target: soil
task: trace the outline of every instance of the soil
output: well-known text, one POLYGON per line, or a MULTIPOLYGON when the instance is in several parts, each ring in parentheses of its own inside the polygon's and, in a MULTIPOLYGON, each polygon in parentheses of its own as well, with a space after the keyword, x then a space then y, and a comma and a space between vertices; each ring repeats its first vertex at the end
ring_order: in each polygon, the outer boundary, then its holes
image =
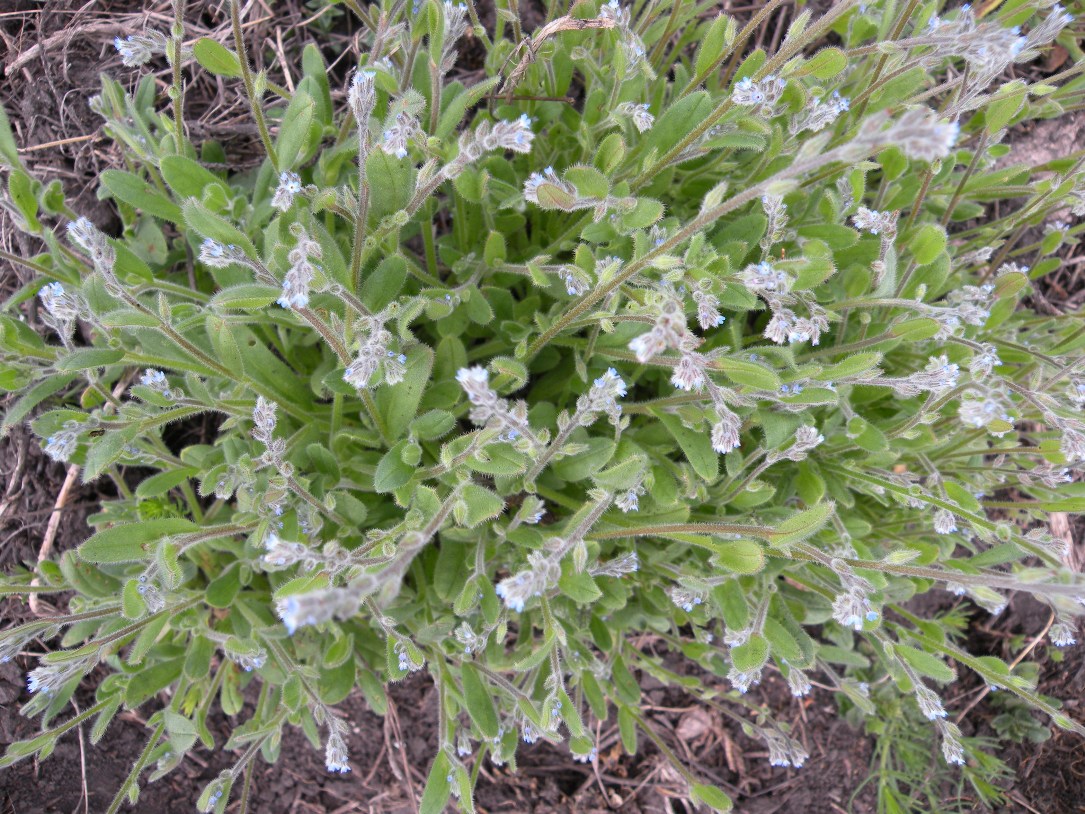
MULTIPOLYGON (((0 4, 0 97, 11 118, 25 162, 39 178, 62 180, 70 207, 108 231, 117 224, 114 211, 94 195, 101 170, 120 165, 86 100, 100 88, 100 71, 131 85, 140 72, 121 68, 111 40, 150 25, 165 30, 171 14, 168 2, 45 0, 8 0, 0 4)), ((817 690, 801 702, 792 699, 779 676, 769 676, 749 697, 789 724, 811 755, 802 770, 770 767, 763 744, 750 740, 733 722, 642 676, 646 715, 664 740, 700 777, 725 787, 743 814, 872 814, 877 808, 870 785, 863 787, 873 752, 873 740, 843 721, 831 694, 817 690)), ((433 688, 426 678, 417 675, 390 688, 389 714, 381 718, 356 694, 337 707, 350 723, 351 774, 330 776, 322 755, 295 728, 286 731, 278 764, 256 763, 251 811, 271 814, 302 812, 413 814, 435 746, 433 688)), ((566 752, 545 744, 521 748, 516 774, 488 762, 481 770, 476 803, 480 812, 605 812, 681 814, 694 810, 683 793, 684 783, 653 744, 643 740, 635 757, 623 754, 614 720, 598 724, 598 764, 574 763, 566 752)), ((24 761, 0 773, 0 814, 62 814, 104 811, 146 742, 141 709, 115 720, 101 745, 90 747, 84 731, 64 738, 48 761, 24 761)), ((46 526, 65 479, 65 467, 48 459, 26 429, 18 429, 0 444, 0 568, 9 571, 36 562, 46 526)), ((304 7, 296 0, 271 4, 258 0, 248 5, 250 50, 259 64, 266 61, 275 81, 290 85, 275 54, 300 51, 304 38, 318 43, 334 75, 344 80, 357 50, 356 33, 343 6, 304 7), (309 30, 298 24, 320 16, 309 30)), ((1000 755, 1019 775, 1008 789, 1009 803, 995 814, 1085 812, 1085 753, 1078 737, 1057 731, 1044 745, 1012 745, 1000 755)), ((188 87, 187 102, 194 136, 218 138, 235 166, 250 160, 257 135, 234 87, 203 78, 188 87)), ((144 787, 135 811, 191 812, 203 786, 234 761, 230 754, 199 749, 173 774, 144 787)), ((1032 655, 1041 664, 1040 691, 1065 700, 1068 714, 1085 721, 1085 648, 1071 649, 1056 663, 1042 644, 1032 655)), ((1016 599, 1008 612, 988 625, 974 624, 966 645, 972 652, 1002 654, 1013 636, 1033 638, 1048 622, 1035 604, 1016 599)), ((26 655, 0 667, 0 747, 35 734, 37 723, 18 714, 28 698, 24 676, 35 660, 26 655)), ((86 517, 100 498, 110 496, 109 486, 76 486, 58 515, 53 554, 77 546, 87 536, 86 517)), ((189 34, 226 39, 225 4, 189 1, 189 34)), ((17 233, 0 209, 0 248, 27 257, 41 248, 17 233)), ((786 4, 756 36, 755 44, 772 45, 794 13, 786 4)), ((966 718, 967 734, 988 734, 996 710, 983 701, 966 718)), ((5 627, 35 617, 23 601, 3 598, 0 613, 5 627)), ((0 300, 26 282, 23 270, 0 263, 0 300)), ((541 3, 521 3, 527 31, 545 18, 541 3)), ((237 720, 219 714, 209 724, 221 745, 237 720)), ((482 51, 464 44, 464 73, 477 70, 482 51)), ((960 709, 980 687, 964 684, 950 706, 960 709)), ((93 702, 90 680, 73 701, 73 712, 93 702)), ((1066 523, 1065 534, 1082 543, 1081 520, 1066 523)), ((1055 281, 1078 293, 1077 263, 1073 277, 1055 281)), ((484 23, 493 25, 492 7, 479 4, 484 23)), ((675 671, 693 672, 692 665, 670 664, 675 671)))

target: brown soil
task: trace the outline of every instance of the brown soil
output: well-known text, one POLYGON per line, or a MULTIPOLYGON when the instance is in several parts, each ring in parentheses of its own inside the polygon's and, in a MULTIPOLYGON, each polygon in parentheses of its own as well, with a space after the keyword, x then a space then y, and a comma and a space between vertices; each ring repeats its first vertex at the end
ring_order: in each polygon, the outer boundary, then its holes
MULTIPOLYGON (((89 4, 71 0, 8 0, 0 3, 0 98, 12 119, 25 161, 38 178, 62 180, 72 208, 108 230, 116 214, 94 196, 99 171, 119 164, 86 101, 98 88, 100 71, 132 84, 139 73, 120 67, 111 38, 149 26, 168 27, 169 3, 111 0, 89 4)), ((751 698, 791 725, 812 756, 801 771, 769 767, 763 745, 747 738, 735 724, 644 677, 646 713, 660 734, 700 777, 725 787, 743 814, 869 814, 876 809, 870 785, 852 798, 867 776, 873 742, 841 720, 833 696, 819 691, 800 704, 792 699, 775 675, 751 692, 751 698)), ((435 748, 433 690, 426 678, 417 676, 390 688, 390 713, 382 719, 356 694, 338 706, 352 726, 349 746, 353 771, 344 777, 327 774, 323 759, 297 730, 287 729, 277 765, 256 764, 252 810, 263 813, 328 812, 413 813, 435 748)), ((693 810, 683 795, 684 784, 653 744, 643 742, 635 757, 622 753, 614 721, 599 724, 600 757, 597 766, 573 763, 567 753, 546 745, 521 748, 517 773, 488 764, 482 768, 476 803, 480 812, 605 812, 680 814, 693 810)), ((115 721, 102 744, 91 748, 83 733, 65 738, 46 762, 25 761, 0 772, 0 814, 103 812, 148 736, 139 710, 115 721)), ((0 568, 7 571, 36 562, 46 524, 66 475, 64 467, 47 459, 27 430, 17 430, 0 444, 0 568)), ((1085 761, 1078 738, 1060 733, 1040 747, 1011 747, 1003 757, 1021 773, 1010 794, 1017 800, 1002 811, 1064 814, 1085 811, 1085 761)), ((257 61, 272 63, 279 47, 300 51, 299 36, 318 43, 334 74, 345 76, 357 42, 344 6, 319 6, 327 31, 297 27, 316 13, 293 0, 268 5, 259 0, 249 10, 249 43, 257 61)), ((231 162, 248 162, 256 136, 235 88, 203 78, 190 86, 187 99, 193 135, 223 141, 231 162)), ((198 749, 176 772, 144 788, 135 811, 190 812, 202 787, 232 762, 232 755, 198 749)), ((0 667, 0 746, 34 734, 38 724, 18 714, 27 698, 24 677, 34 660, 27 656, 0 667)), ((1059 665, 1043 657, 1042 692, 1068 700, 1067 712, 1085 720, 1085 657, 1079 647, 1059 665)), ((54 553, 75 547, 87 535, 86 517, 103 493, 96 487, 76 487, 59 517, 54 553)), ((975 632, 968 643, 991 653, 1006 645, 1009 630, 1032 635, 1042 629, 1046 619, 1007 617, 993 627, 975 632)), ((188 1, 190 34, 224 37, 223 3, 188 1)), ((40 248, 15 232, 0 210, 0 247, 24 257, 40 248)), ((772 45, 794 12, 786 6, 755 39, 757 44, 772 45)), ((33 618, 29 608, 17 599, 0 600, 4 626, 33 618)), ((0 299, 26 281, 22 270, 0 264, 0 299)), ((220 715, 210 723, 220 745, 239 721, 220 715)), ((541 4, 521 2, 528 30, 542 19, 541 4)), ((982 703, 971 713, 969 724, 982 730, 993 713, 982 703)), ((90 680, 72 705, 80 710, 93 700, 90 680)), ((477 67, 478 51, 466 46, 466 71, 477 67)), ((280 63, 271 66, 272 78, 287 85, 280 63)), ((492 24, 492 9, 485 8, 483 21, 492 24)))

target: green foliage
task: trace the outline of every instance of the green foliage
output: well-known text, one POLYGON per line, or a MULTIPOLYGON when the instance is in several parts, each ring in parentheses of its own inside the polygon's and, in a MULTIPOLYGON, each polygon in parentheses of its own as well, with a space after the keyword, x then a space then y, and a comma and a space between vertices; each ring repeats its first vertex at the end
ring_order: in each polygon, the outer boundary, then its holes
POLYGON ((217 76, 245 93, 266 155, 256 170, 230 173, 221 145, 187 141, 182 86, 159 108, 150 74, 130 93, 109 77, 93 103, 126 166, 102 174, 100 194, 119 209, 121 234, 108 238, 23 169, 6 118, 0 116, 8 211, 47 247, 37 258, 0 256, 35 273, 0 314, 0 385, 12 394, 2 432, 29 420, 49 456, 119 486, 91 521, 96 532, 76 551, 4 580, 3 591, 74 592, 67 616, 4 631, 0 656, 62 633, 61 647, 32 672, 27 714, 43 716, 43 735, 12 745, 0 763, 49 754, 60 735, 92 718, 97 741, 120 710, 144 706, 151 741, 110 810, 137 796, 141 772, 169 773, 196 744, 214 745, 205 720, 214 706, 236 716, 246 696, 260 700, 227 744, 239 761, 204 790, 199 808, 222 813, 256 755, 274 762, 286 724, 325 744, 329 771, 350 768, 336 704, 357 687, 383 713, 385 683, 425 669, 438 689, 438 743, 420 810, 472 809, 473 760, 513 761, 519 740, 567 741, 573 757, 595 759, 592 721, 616 713, 623 747, 632 754, 642 736, 673 760, 695 802, 726 812, 733 801, 689 772, 639 712, 641 673, 726 706, 778 765, 801 766, 807 754, 785 725, 741 696, 768 672, 780 672, 799 696, 816 683, 835 691, 846 713, 888 736, 879 797, 886 812, 936 801, 922 781, 936 731, 951 776, 993 801, 1002 767, 950 722, 938 693, 967 671, 1080 735, 1085 729, 1038 692, 1029 668, 970 653, 957 641, 962 615, 923 618, 907 602, 918 594, 949 589, 996 613, 1015 590, 1034 594, 1058 615, 1052 638, 1066 644, 1085 588, 1062 564, 1059 540, 1028 528, 1085 500, 1070 475, 1085 459, 1085 332, 1079 316, 1032 311, 1027 295, 1083 228, 1049 221, 1058 212, 1085 213, 1085 158, 1079 152, 1035 166, 1005 163, 1004 128, 1061 114, 1081 96, 1081 62, 1040 83, 1000 79, 1011 62, 1032 60, 1055 38, 1072 50, 1075 24, 1037 0, 935 13, 937 4, 837 3, 820 20, 800 13, 770 54, 751 45, 777 3, 766 4, 748 25, 687 0, 556 10, 529 41, 500 13, 495 33, 468 25, 474 11, 433 1, 368 7, 363 61, 346 89, 333 88, 319 50, 306 47, 292 92, 251 71, 236 3, 232 48, 203 38, 187 49, 182 29, 119 47, 217 76), (78 682, 99 662, 111 668, 92 708, 57 725, 78 682), (631 642, 643 633, 691 661, 697 677, 675 675, 631 642), (476 36, 484 69, 454 74, 459 39, 476 36), (218 431, 204 442, 183 428, 210 415, 218 431), (43 331, 29 327, 36 294, 43 331))

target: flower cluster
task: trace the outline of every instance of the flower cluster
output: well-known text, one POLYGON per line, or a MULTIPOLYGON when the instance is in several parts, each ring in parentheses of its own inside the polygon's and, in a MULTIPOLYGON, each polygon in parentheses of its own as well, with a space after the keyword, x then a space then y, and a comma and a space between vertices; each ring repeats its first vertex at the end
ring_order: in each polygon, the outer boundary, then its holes
POLYGON ((647 66, 645 59, 646 54, 643 42, 633 27, 630 11, 622 6, 618 0, 609 0, 600 8, 599 19, 613 23, 614 28, 619 32, 619 46, 624 57, 626 72, 622 79, 632 74, 636 69, 647 66))
POLYGON ((988 378, 995 367, 1001 364, 996 347, 990 343, 981 343, 975 351, 969 364, 969 371, 973 379, 978 381, 988 378))
POLYGON ((845 112, 849 109, 850 104, 848 99, 840 95, 838 91, 834 91, 827 99, 813 98, 804 110, 798 115, 792 119, 789 129, 793 135, 806 131, 818 132, 830 126, 845 112))
POLYGON ((668 349, 681 349, 684 343, 698 342, 689 330, 682 302, 673 290, 665 287, 660 289, 654 299, 654 323, 651 330, 634 338, 629 344, 629 349, 635 354, 637 361, 643 364, 648 362, 668 349))
POLYGON ((722 325, 727 319, 719 313, 720 307, 720 300, 712 291, 712 283, 708 278, 704 278, 692 292, 692 297, 696 306, 698 323, 703 331, 722 325))
POLYGON ((960 374, 959 366, 955 363, 950 363, 945 355, 937 357, 930 357, 928 363, 924 369, 904 377, 881 379, 886 384, 892 388, 897 395, 906 398, 915 396, 925 392, 940 394, 955 387, 958 382, 960 374))
POLYGON ((626 384, 613 368, 608 368, 603 375, 595 379, 588 393, 577 399, 577 420, 581 426, 590 426, 600 413, 606 413, 611 423, 617 426, 622 414, 622 407, 618 400, 626 396, 626 384))
POLYGON ((39 297, 46 311, 43 321, 57 332, 66 345, 70 343, 81 308, 80 301, 75 294, 69 293, 60 282, 51 282, 43 286, 39 291, 39 297))
POLYGON ((784 240, 786 233, 785 229, 788 223, 787 208, 783 201, 783 197, 779 195, 766 195, 761 198, 762 205, 767 221, 765 233, 761 238, 760 245, 763 251, 767 252, 774 245, 784 240))
POLYGON ((358 70, 352 75, 348 90, 348 103, 359 130, 363 135, 367 134, 369 126, 369 119, 373 112, 376 100, 375 72, 370 70, 358 70))
POLYGON ((343 721, 333 715, 329 715, 326 721, 328 732, 328 737, 326 742, 325 757, 326 768, 329 772, 342 774, 352 771, 348 763, 349 755, 344 736, 347 731, 347 726, 343 721))
POLYGON ((864 207, 859 207, 852 219, 854 226, 858 229, 869 232, 874 235, 884 235, 891 238, 896 235, 897 229, 898 212, 892 211, 877 211, 864 207))
POLYGON ((535 172, 531 173, 524 186, 524 196, 527 201, 539 205, 547 205, 551 200, 560 201, 567 199, 571 202, 576 200, 577 194, 574 186, 558 176, 552 166, 547 166, 542 173, 535 172), (539 192, 543 192, 544 198, 540 201, 539 192))
POLYGON ((293 594, 278 600, 276 604, 276 611, 291 636, 299 627, 316 625, 335 619, 347 619, 355 615, 358 611, 363 595, 359 590, 349 587, 322 589, 300 594, 293 594))
POLYGON ((124 38, 118 36, 114 40, 114 45, 121 58, 122 64, 128 67, 138 67, 148 62, 157 55, 163 55, 167 54, 168 38, 160 32, 153 30, 149 30, 141 34, 134 34, 124 38))
POLYGON ((932 721, 946 717, 947 713, 938 695, 926 685, 917 683, 915 687, 915 694, 916 700, 921 712, 927 719, 932 721))
POLYGON ((300 177, 297 173, 283 171, 280 175, 279 182, 271 202, 272 207, 282 212, 288 211, 293 204, 295 197, 302 192, 302 185, 300 177))
POLYGON ((317 269, 311 260, 319 260, 322 256, 322 248, 318 242, 311 239, 303 228, 295 224, 292 230, 297 239, 297 243, 288 254, 290 265, 282 283, 282 294, 278 300, 280 306, 290 309, 303 309, 309 305, 310 291, 317 269))
POLYGON ((450 0, 444 0, 441 7, 444 17, 445 30, 439 69, 441 75, 447 74, 454 64, 457 58, 456 45, 466 32, 468 26, 467 17, 468 12, 466 4, 460 3, 454 3, 450 0))
MULTIPOLYGON (((459 151, 456 157, 445 165, 436 176, 434 183, 455 179, 468 166, 477 161, 486 153, 497 150, 508 150, 523 154, 530 153, 535 135, 532 126, 532 120, 526 113, 511 121, 482 122, 474 130, 463 133, 459 139, 459 151)), ((420 182, 425 176, 420 176, 420 182)))
POLYGON ((771 74, 759 80, 753 80, 747 77, 737 82, 732 91, 731 100, 738 105, 754 108, 754 113, 767 118, 775 114, 775 109, 786 86, 786 81, 771 74))
POLYGON ((238 247, 233 245, 225 245, 208 238, 202 241, 198 259, 210 268, 224 268, 234 265, 247 265, 248 259, 244 252, 238 247))
POLYGON ((638 571, 639 563, 637 552, 632 551, 595 566, 590 570, 591 576, 602 576, 619 577, 638 571))
POLYGON ((582 295, 592 287, 592 280, 587 272, 577 266, 571 264, 567 264, 559 267, 556 273, 561 281, 565 285, 566 291, 570 296, 578 296, 582 295))
POLYGON ((379 385, 381 381, 372 382, 374 374, 381 370, 384 383, 391 386, 399 384, 406 374, 407 355, 388 348, 394 337, 385 327, 386 314, 362 317, 357 324, 357 341, 359 349, 356 357, 346 368, 343 375, 343 380, 360 391, 379 385))
POLYGON ((1011 406, 1004 397, 1004 391, 994 387, 966 393, 961 401, 958 414, 964 424, 978 428, 988 428, 993 435, 1000 437, 1012 428, 1014 420, 1009 411, 1011 406))
POLYGON ((533 552, 528 555, 528 568, 500 581, 496 587, 496 592, 510 610, 522 612, 527 601, 552 589, 560 574, 560 568, 555 560, 545 552, 533 552))
POLYGON ((847 564, 840 560, 832 560, 831 567, 841 581, 843 592, 837 596, 832 605, 833 619, 843 626, 859 631, 863 629, 864 622, 872 622, 878 620, 879 614, 870 601, 870 596, 873 592, 873 587, 869 581, 857 575, 847 564))
POLYGON ((531 442, 537 441, 527 421, 527 406, 522 400, 511 404, 505 399, 501 398, 489 385, 489 374, 484 368, 477 366, 461 369, 457 373, 457 380, 473 406, 470 412, 470 418, 476 425, 494 427, 500 430, 503 437, 512 441, 522 437, 531 442))
POLYGON ((79 658, 56 661, 45 662, 30 672, 27 681, 27 688, 32 693, 40 693, 47 696, 54 696, 71 680, 84 675, 93 667, 95 660, 90 654, 79 658))
POLYGON ((66 420, 62 427, 47 438, 44 450, 45 454, 53 460, 59 462, 68 462, 78 446, 78 438, 83 429, 83 425, 73 420, 66 420))
POLYGON ((769 761, 772 766, 801 768, 809 757, 809 753, 802 744, 795 739, 785 734, 776 727, 767 726, 757 728, 757 733, 765 743, 769 752, 769 761))
POLYGON ((401 159, 407 157, 410 140, 420 131, 420 126, 417 118, 406 111, 395 114, 391 123, 386 125, 382 135, 381 149, 385 152, 401 159))
POLYGON ((107 285, 107 289, 119 290, 119 285, 114 274, 114 267, 116 260, 116 252, 105 235, 86 218, 82 217, 68 224, 67 231, 70 240, 88 254, 96 271, 103 277, 107 285))
POLYGON ((669 589, 668 593, 671 600, 674 604, 688 613, 692 613, 695 607, 703 604, 706 598, 706 594, 702 591, 681 586, 674 586, 669 589))
POLYGON ((655 118, 649 109, 649 105, 645 103, 623 102, 615 110, 616 114, 622 117, 630 119, 639 133, 643 133, 652 128, 655 118))

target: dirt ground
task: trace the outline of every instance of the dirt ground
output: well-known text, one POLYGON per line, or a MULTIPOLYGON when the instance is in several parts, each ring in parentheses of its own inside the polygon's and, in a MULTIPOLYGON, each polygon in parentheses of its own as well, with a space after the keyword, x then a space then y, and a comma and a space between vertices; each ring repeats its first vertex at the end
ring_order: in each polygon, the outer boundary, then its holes
MULTIPOLYGON (((0 0, 0 98, 10 115, 27 164, 42 178, 62 180, 72 208, 107 229, 116 216, 95 194, 97 175, 121 160, 99 133, 99 119, 86 106, 102 71, 131 84, 139 72, 122 68, 112 46, 112 37, 170 24, 169 4, 125 0, 88 3, 59 0, 0 0)), ((802 770, 771 768, 763 745, 747 738, 734 724, 645 676, 642 681, 649 720, 698 775, 727 789, 743 814, 871 814, 876 808, 871 786, 860 789, 873 753, 872 740, 840 719, 833 697, 818 691, 800 703, 791 698, 777 676, 751 691, 751 698, 794 726, 811 756, 802 770)), ((252 811, 270 814, 301 812, 413 814, 435 746, 433 689, 427 679, 418 675, 391 688, 390 713, 382 719, 356 694, 339 706, 351 724, 349 743, 353 771, 347 776, 328 775, 323 758, 298 731, 288 730, 278 765, 257 764, 252 811)), ((649 742, 632 758, 622 753, 614 720, 600 725, 598 766, 573 763, 567 753, 545 745, 521 748, 517 774, 489 764, 482 769, 477 801, 480 812, 604 812, 683 814, 693 810, 682 794, 683 783, 649 742)), ((148 736, 139 715, 129 714, 113 724, 102 746, 91 748, 80 735, 67 737, 45 762, 24 761, 0 773, 0 814, 103 812, 148 736)), ((26 431, 17 431, 0 444, 0 566, 6 570, 36 561, 47 522, 66 477, 64 467, 47 459, 26 431)), ((1085 811, 1085 750, 1077 737, 1058 732, 1043 745, 1012 746, 1003 756, 1019 774, 1009 789, 1011 802, 997 814, 1074 814, 1085 811)), ((299 35, 321 46, 334 74, 344 79, 356 48, 355 33, 342 6, 321 13, 297 3, 258 0, 248 5, 250 51, 268 58, 274 80, 290 85, 275 54, 300 52, 299 35), (299 34, 298 23, 307 19, 313 27, 299 34)), ((218 137, 232 162, 250 161, 256 135, 234 86, 202 77, 188 89, 193 137, 218 137)), ((232 756, 198 749, 178 771, 143 789, 136 811, 191 812, 201 787, 232 762, 232 756)), ((1009 612, 972 632, 967 646, 974 652, 1003 654, 1013 634, 1029 640, 1043 629, 1047 618, 1027 603, 1015 602, 1009 612)), ((1040 649, 1042 693, 1066 700, 1068 714, 1085 721, 1085 656, 1079 647, 1057 664, 1040 649)), ((19 716, 30 658, 0 666, 0 747, 35 733, 37 723, 19 716)), ((54 553, 76 546, 87 534, 86 517, 102 494, 96 487, 76 487, 57 519, 54 553)), ((223 36, 225 3, 189 1, 189 36, 223 36)), ((1080 262, 1051 282, 1064 292, 1053 307, 1071 307, 1085 298, 1080 262)), ((0 248, 25 256, 39 248, 16 234, 0 211, 0 248)), ((990 734, 989 722, 997 711, 982 701, 965 720, 966 734, 990 734)), ((32 618, 25 603, 0 599, 3 626, 32 618)), ((23 271, 0 263, 0 297, 7 297, 21 283, 23 271)), ((786 5, 756 39, 769 44, 794 13, 786 5)), ((950 706, 961 709, 980 688, 963 685, 950 706)), ((220 715, 211 725, 221 744, 233 723, 220 715)), ((72 703, 78 710, 92 702, 91 681, 72 703)), ((522 3, 528 29, 541 18, 537 7, 522 3)), ((1065 530, 1080 544, 1081 523, 1065 530)), ((1019 149, 1030 149, 1025 132, 1019 149)))

